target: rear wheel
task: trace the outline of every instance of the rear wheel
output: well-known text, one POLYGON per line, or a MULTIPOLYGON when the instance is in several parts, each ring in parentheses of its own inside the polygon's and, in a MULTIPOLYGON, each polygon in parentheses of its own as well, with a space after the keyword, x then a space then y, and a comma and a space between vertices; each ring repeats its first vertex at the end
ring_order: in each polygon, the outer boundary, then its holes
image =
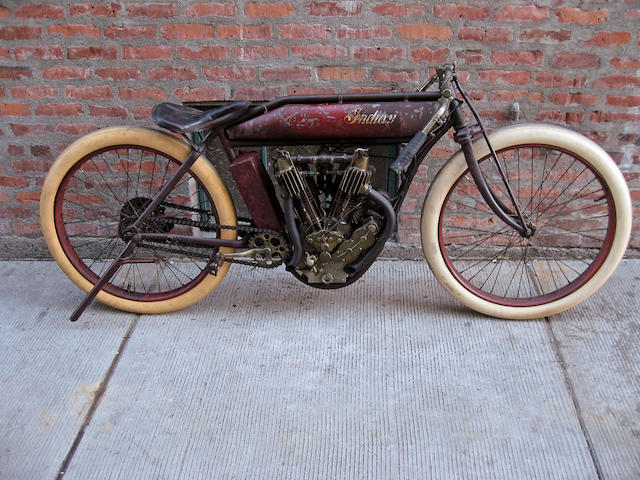
MULTIPOLYGON (((185 159, 190 148, 171 136, 152 130, 129 128, 115 128, 99 131, 82 138, 69 147, 57 160, 46 179, 41 200, 41 219, 46 241, 54 257, 66 274, 83 290, 88 291, 97 282, 126 245, 126 231, 185 159)), ((215 249, 196 248, 167 241, 139 244, 96 298, 102 302, 120 309, 141 313, 160 313, 185 307, 200 299, 216 287, 228 269, 228 263, 223 263, 215 272, 215 249)), ((140 228, 141 232, 234 238, 235 231, 216 229, 204 233, 199 227, 206 223, 235 225, 235 214, 227 191, 214 170, 202 157, 193 166, 140 228)))
MULTIPOLYGON (((471 308, 490 315, 507 318, 535 318, 560 312, 585 299, 597 290, 614 270, 623 254, 630 232, 630 199, 624 179, 608 155, 587 138, 557 127, 524 125, 496 132, 491 140, 518 204, 533 229, 533 235, 525 237, 506 225, 487 206, 476 187, 462 154, 453 157, 435 179, 426 199, 422 217, 422 235, 425 254, 437 278, 453 295, 471 308)), ((514 212, 514 206, 486 145, 483 141, 474 146, 483 174, 497 197, 514 212)))

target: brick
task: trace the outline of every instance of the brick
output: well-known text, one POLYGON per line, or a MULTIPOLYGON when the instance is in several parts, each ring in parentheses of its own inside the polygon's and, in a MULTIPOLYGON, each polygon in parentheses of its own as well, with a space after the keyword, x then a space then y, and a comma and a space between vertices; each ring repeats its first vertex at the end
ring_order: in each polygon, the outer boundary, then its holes
POLYGON ((237 81, 242 82, 253 81, 255 78, 255 68, 248 66, 217 66, 215 67, 203 67, 202 71, 206 78, 211 81, 237 81))
MULTIPOLYGON (((477 64, 482 63, 483 59, 483 55, 482 50, 476 49, 478 50, 464 50, 456 52, 456 57, 462 60, 466 64, 477 64)), ((430 59, 426 61, 431 61, 430 59)))
POLYGON ((378 70, 373 73, 373 79, 375 82, 386 83, 417 83, 419 80, 419 75, 417 71, 400 71, 396 72, 390 71, 378 70))
POLYGON ((0 103, 0 117, 5 116, 25 116, 30 115, 30 108, 28 104, 16 103, 0 103))
POLYGON ((283 45, 270 46, 264 45, 256 45, 252 46, 237 47, 234 49, 235 57, 239 59, 239 60, 248 61, 254 60, 258 58, 266 58, 287 57, 287 47, 283 45))
POLYGON ((446 4, 442 5, 434 5, 434 14, 436 18, 454 19, 477 20, 484 20, 488 18, 489 14, 489 7, 477 7, 459 4, 446 4))
POLYGON ((340 67, 324 67, 318 69, 317 73, 320 80, 339 80, 362 81, 366 75, 364 70, 356 68, 340 67))
POLYGON ((3 203, 9 203, 9 196, 7 192, 5 191, 0 191, 0 202, 3 203))
POLYGON ((291 46, 291 56, 298 56, 307 58, 316 57, 323 57, 335 59, 346 56, 347 52, 346 48, 338 45, 312 44, 311 45, 291 46))
POLYGON ((147 38, 155 38, 156 34, 156 27, 152 25, 137 25, 135 26, 109 26, 104 28, 104 37, 112 39, 124 39, 147 38))
POLYGON ((149 45, 145 46, 122 46, 122 58, 125 60, 170 60, 173 56, 173 47, 156 45, 149 45))
POLYGON ((127 6, 127 16, 132 17, 167 18, 176 16, 178 13, 179 4, 165 3, 151 3, 147 4, 136 4, 127 6))
POLYGON ((554 57, 552 65, 556 68, 593 68, 598 66, 598 57, 596 54, 586 53, 557 52, 554 57))
POLYGON ((161 27, 161 32, 164 38, 180 40, 197 39, 211 39, 214 35, 214 29, 211 25, 189 24, 169 24, 161 27))
POLYGON ((578 8, 561 8, 556 11, 556 14, 560 22, 564 24, 570 23, 574 23, 582 25, 593 25, 605 22, 608 16, 608 10, 590 10, 586 11, 578 8))
MULTIPOLYGON (((8 147, 8 154, 14 156, 18 156, 25 155, 26 151, 25 147, 23 145, 9 144, 8 147)), ((0 173, 2 173, 3 172, 2 167, 0 164, 0 173)))
POLYGON ((512 85, 524 85, 529 83, 531 75, 529 72, 523 71, 514 71, 492 70, 485 70, 483 71, 479 71, 478 74, 481 80, 496 83, 512 85))
POLYGON ((67 49, 67 55, 70 60, 101 59, 106 60, 116 60, 118 55, 117 47, 107 46, 87 46, 85 47, 71 47, 67 49))
POLYGON ((448 26, 425 24, 405 24, 396 26, 396 30, 402 39, 403 38, 409 40, 419 40, 428 39, 447 40, 452 37, 452 29, 448 26))
POLYGON ((302 86, 288 86, 287 89, 287 95, 314 95, 318 94, 322 95, 329 94, 334 94, 336 93, 335 89, 331 88, 316 87, 302 86))
POLYGON ((511 21, 518 22, 538 22, 549 18, 549 8, 545 7, 538 7, 534 5, 521 6, 517 5, 508 5, 503 7, 494 14, 494 19, 499 22, 511 21))
POLYGON ((220 60, 228 57, 230 53, 229 47, 223 46, 205 46, 193 49, 188 47, 178 47, 178 58, 192 60, 220 60))
POLYGON ((299 66, 286 66, 284 67, 265 68, 259 73, 262 80, 269 81, 296 81, 311 80, 311 68, 299 66))
POLYGON ((186 101, 196 101, 219 100, 225 99, 225 92, 224 88, 211 86, 199 88, 193 89, 189 87, 180 88, 174 91, 175 96, 186 101))
POLYGON ((482 110, 478 112, 480 117, 484 120, 487 120, 499 122, 503 122, 510 121, 511 119, 506 111, 493 109, 486 110, 482 110))
POLYGON ((380 26, 365 28, 353 28, 349 26, 342 26, 338 34, 338 39, 355 39, 362 40, 366 39, 391 38, 393 34, 393 30, 388 26, 380 26))
POLYGON ((347 91, 348 94, 379 93, 384 93, 388 92, 388 88, 386 87, 356 87, 354 88, 349 88, 347 91))
POLYGON ((93 124, 81 123, 72 123, 70 124, 59 124, 56 128, 56 132, 72 136, 81 136, 95 131, 99 129, 98 125, 93 124))
POLYGON ((119 118, 124 119, 128 118, 128 112, 125 107, 119 106, 107 106, 89 105, 89 112, 91 116, 98 118, 119 118))
POLYGON ((565 106, 574 104, 586 106, 596 104, 600 98, 598 96, 582 93, 559 93, 561 92, 552 94, 548 100, 555 104, 565 106))
POLYGON ((142 77, 141 72, 138 68, 130 67, 132 68, 101 68, 96 70, 95 73, 98 76, 106 80, 118 81, 141 80, 142 77))
POLYGON ((448 48, 431 49, 427 47, 424 48, 412 50, 411 55, 414 61, 419 62, 441 63, 445 62, 448 58, 450 52, 448 48))
POLYGON ((0 57, 1 57, 9 59, 10 57, 10 52, 9 47, 4 47, 0 46, 0 57))
POLYGON ((328 1, 326 2, 310 2, 309 7, 309 13, 313 16, 359 16, 362 12, 362 3, 354 1, 328 1))
POLYGON ((273 99, 282 95, 282 91, 281 87, 263 87, 259 88, 247 86, 239 86, 233 90, 233 98, 237 100, 252 100, 261 101, 273 99))
POLYGON ((25 188, 28 184, 28 179, 23 177, 13 176, 0 176, 0 186, 5 187, 20 188, 25 188))
POLYGON ((593 82, 593 87, 615 88, 640 87, 640 77, 633 75, 610 75, 612 76, 603 77, 598 79, 593 82))
POLYGON ((15 87, 11 89, 11 93, 14 98, 24 98, 33 99, 48 98, 52 98, 56 97, 59 93, 57 89, 49 86, 27 86, 25 87, 15 87))
POLYGON ((43 4, 28 4, 21 6, 14 11, 14 16, 18 18, 58 19, 65 18, 66 14, 65 13, 64 7, 59 7, 43 4))
POLYGON ((153 107, 147 106, 137 106, 133 108, 133 118, 136 120, 147 120, 151 118, 151 112, 153 107))
POLYGON ((544 101, 543 95, 539 92, 532 92, 525 90, 494 90, 490 92, 491 102, 500 103, 510 103, 514 101, 520 101, 527 100, 536 103, 543 103, 544 101))
POLYGON ((64 25, 55 25, 47 27, 47 31, 49 35, 53 35, 58 34, 69 37, 78 36, 91 36, 96 38, 100 38, 100 32, 99 28, 93 25, 87 25, 68 24, 64 25))
POLYGON ((352 58, 358 61, 385 61, 387 62, 398 58, 402 59, 406 58, 406 51, 404 48, 392 47, 379 47, 357 46, 352 49, 352 58))
POLYGON ((0 39, 9 41, 28 40, 40 39, 43 30, 42 27, 25 25, 12 25, 8 26, 0 27, 0 39))
POLYGON ((607 97, 606 104, 609 105, 627 108, 640 107, 640 95, 620 96, 615 96, 609 95, 607 97))
POLYGON ((383 3, 371 7, 371 11, 379 15, 388 16, 398 18, 414 15, 426 15, 426 8, 421 5, 401 5, 394 3, 383 3))
POLYGON ((614 113, 608 112, 594 112, 588 117, 591 122, 599 123, 624 122, 636 123, 640 122, 640 114, 629 113, 625 112, 618 112, 614 113))
POLYGON ((332 35, 331 29, 328 25, 305 24, 293 24, 289 25, 279 25, 278 30, 279 38, 284 39, 329 39, 332 35))
POLYGON ((221 25, 216 27, 216 33, 217 37, 226 39, 231 38, 235 38, 239 40, 252 39, 268 39, 272 37, 273 33, 271 25, 221 25))
POLYGON ((584 43, 587 45, 598 46, 605 47, 619 46, 626 45, 631 39, 631 32, 625 31, 612 32, 608 31, 598 31, 600 32, 595 32, 591 39, 584 43))
POLYGON ((0 217, 7 218, 30 218, 34 216, 34 213, 31 208, 24 207, 10 206, 4 206, 0 208, 0 217))
POLYGON ((84 4, 72 4, 69 8, 71 16, 89 15, 93 17, 107 17, 114 18, 120 16, 121 12, 121 6, 117 3, 113 2, 109 4, 98 4, 94 3, 84 4))
POLYGON ((10 16, 11 15, 11 11, 6 7, 2 6, 0 6, 0 18, 6 18, 10 16))
POLYGON ((94 85, 86 87, 66 86, 65 89, 65 93, 69 98, 76 99, 112 99, 114 96, 110 87, 106 85, 94 85))
POLYGON ((36 115, 45 116, 59 116, 64 117, 77 116, 83 114, 83 108, 81 104, 65 103, 63 104, 47 103, 38 106, 36 110, 36 115))
POLYGON ((414 214, 418 213, 418 199, 414 197, 405 197, 400 210, 401 214, 413 213, 414 214))
POLYGON ((137 88, 123 87, 118 90, 118 94, 121 100, 166 100, 166 93, 162 90, 158 88, 153 87, 143 88, 137 88))
POLYGON ((74 79, 86 80, 89 76, 89 69, 87 68, 77 69, 79 68, 63 67, 52 67, 42 69, 42 78, 49 80, 62 80, 76 78, 74 79))
POLYGON ((250 2, 245 5, 244 14, 249 17, 263 17, 267 18, 284 17, 295 15, 295 10, 291 4, 282 2, 268 3, 264 3, 250 2))
POLYGON ((15 197, 16 203, 23 204, 35 203, 39 203, 40 197, 41 192, 37 191, 38 192, 17 192, 15 197))
POLYGON ((236 8, 234 3, 197 3, 185 9, 183 13, 188 16, 199 17, 213 16, 230 17, 236 16, 237 14, 236 8))
POLYGON ((147 71, 147 76, 148 80, 153 81, 173 79, 182 81, 193 80, 197 78, 196 69, 183 67, 184 68, 175 68, 167 66, 162 66, 147 71))
POLYGON ((513 35, 511 30, 501 27, 461 27, 458 32, 458 40, 468 40, 482 42, 489 42, 502 43, 511 42, 513 35))
POLYGON ((568 112, 548 111, 538 112, 538 114, 536 117, 536 121, 548 121, 560 123, 571 124, 575 124, 582 123, 584 116, 584 112, 568 112))
POLYGON ((53 45, 51 46, 18 46, 14 48, 15 59, 19 61, 25 61, 32 57, 34 58, 46 60, 60 60, 64 58, 64 50, 59 46, 53 45))
POLYGON ((617 57, 611 60, 610 64, 616 68, 623 69, 634 69, 632 70, 640 69, 640 60, 617 57))
POLYGON ((492 63, 496 65, 522 65, 537 66, 542 64, 544 57, 543 52, 539 51, 492 51, 490 58, 492 63))
POLYGON ((564 87, 581 88, 585 86, 586 82, 586 77, 583 76, 571 77, 556 73, 541 72, 535 74, 535 83, 537 86, 550 87, 564 87))
POLYGON ((24 235, 41 234, 41 226, 39 222, 28 223, 24 223, 20 221, 16 221, 13 226, 13 232, 19 235, 24 235))
POLYGON ((48 124, 10 124, 11 129, 16 136, 39 136, 48 134, 52 132, 53 130, 52 126, 48 124))
POLYGON ((539 43, 552 44, 565 42, 571 39, 571 30, 551 30, 533 29, 531 30, 523 31, 520 35, 519 40, 539 43))

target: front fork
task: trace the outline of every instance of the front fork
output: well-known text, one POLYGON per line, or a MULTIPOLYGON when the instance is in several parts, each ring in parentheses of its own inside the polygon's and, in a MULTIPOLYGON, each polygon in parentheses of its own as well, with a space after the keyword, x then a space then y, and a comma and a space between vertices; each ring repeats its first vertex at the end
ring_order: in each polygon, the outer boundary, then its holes
POLYGON ((503 203, 493 192, 487 183, 484 175, 481 170, 473 149, 472 138, 472 127, 468 126, 458 106, 453 101, 451 108, 451 114, 455 131, 454 140, 459 144, 464 155, 472 177, 481 195, 489 207, 499 218, 526 238, 530 238, 533 234, 535 229, 530 221, 522 210, 514 195, 505 173, 486 135, 485 140, 488 145, 497 169, 506 188, 507 193, 514 207, 515 212, 503 203))

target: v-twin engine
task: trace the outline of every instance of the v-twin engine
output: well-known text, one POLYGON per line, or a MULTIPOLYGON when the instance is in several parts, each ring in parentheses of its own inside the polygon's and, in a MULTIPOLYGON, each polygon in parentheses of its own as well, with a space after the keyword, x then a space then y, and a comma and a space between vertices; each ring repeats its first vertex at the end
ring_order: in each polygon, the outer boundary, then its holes
POLYGON ((349 275, 348 266, 363 256, 374 244, 382 223, 382 216, 365 201, 371 185, 372 170, 369 164, 369 158, 367 149, 355 149, 352 155, 347 153, 307 156, 294 156, 284 150, 278 150, 274 168, 277 180, 285 195, 294 199, 294 204, 302 237, 304 253, 301 260, 295 270, 312 284, 323 284, 346 283, 349 275))

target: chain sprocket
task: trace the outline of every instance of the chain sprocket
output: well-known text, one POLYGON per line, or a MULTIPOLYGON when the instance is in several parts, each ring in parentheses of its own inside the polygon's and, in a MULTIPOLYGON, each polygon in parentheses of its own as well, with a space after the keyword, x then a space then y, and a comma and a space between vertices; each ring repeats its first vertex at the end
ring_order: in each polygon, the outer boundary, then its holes
MULTIPOLYGON (((213 272, 216 272, 220 265, 224 262, 267 268, 274 268, 282 264, 289 254, 288 243, 285 237, 278 231, 260 228, 249 225, 221 225, 216 223, 169 216, 159 216, 154 218, 154 222, 160 226, 170 226, 181 225, 195 227, 205 231, 234 230, 240 233, 249 234, 247 243, 249 250, 257 250, 256 256, 243 258, 241 256, 235 257, 231 254, 224 255, 219 253, 212 255, 199 251, 195 251, 173 244, 152 243, 139 244, 139 247, 161 250, 176 254, 182 254, 192 257, 196 257, 208 260, 211 264, 213 272)), ((184 206, 163 201, 162 206, 194 213, 210 215, 212 212, 191 207, 184 206)), ((239 218, 238 220, 249 223, 249 219, 239 218)), ((244 252, 238 252, 239 256, 244 252)))

